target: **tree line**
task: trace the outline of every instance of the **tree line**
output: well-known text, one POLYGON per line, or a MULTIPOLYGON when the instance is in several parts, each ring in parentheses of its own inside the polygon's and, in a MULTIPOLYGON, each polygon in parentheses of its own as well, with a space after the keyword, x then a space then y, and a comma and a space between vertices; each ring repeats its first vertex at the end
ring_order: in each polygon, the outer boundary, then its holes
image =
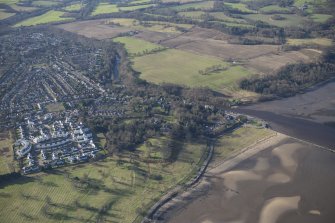
POLYGON ((335 77, 335 65, 332 63, 317 62, 319 63, 310 63, 292 64, 285 67, 280 70, 274 75, 269 75, 262 77, 258 77, 249 79, 245 79, 240 82, 240 86, 242 89, 252 91, 260 94, 269 96, 286 97, 292 96, 299 92, 300 92, 307 88, 319 83, 330 79, 335 77))

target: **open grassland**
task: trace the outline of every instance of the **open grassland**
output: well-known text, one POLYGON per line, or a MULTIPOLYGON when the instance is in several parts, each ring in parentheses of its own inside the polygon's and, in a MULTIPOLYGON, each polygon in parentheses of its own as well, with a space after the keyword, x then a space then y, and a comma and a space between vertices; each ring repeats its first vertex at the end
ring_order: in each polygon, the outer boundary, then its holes
POLYGON ((83 4, 79 3, 75 3, 77 4, 74 4, 64 7, 64 10, 72 12, 73 11, 79 11, 83 6, 83 4))
POLYGON ((214 1, 203 1, 205 2, 200 2, 184 4, 176 6, 170 7, 171 9, 179 11, 179 10, 194 9, 198 9, 203 10, 212 9, 214 4, 214 1))
POLYGON ((59 2, 55 1, 47 1, 40 0, 36 1, 33 1, 32 4, 34 6, 46 7, 55 6, 59 4, 59 2))
POLYGON ((139 54, 143 54, 147 52, 150 52, 157 49, 163 49, 164 47, 157 44, 151 43, 147 41, 140 39, 132 37, 119 37, 114 39, 113 40, 113 41, 118 42, 124 44, 127 51, 130 55, 139 54))
POLYGON ((92 13, 92 16, 103 14, 113 13, 115 12, 119 12, 119 10, 116 4, 104 3, 100 3, 95 9, 92 13))
POLYGON ((225 5, 231 8, 239 11, 245 13, 255 13, 255 11, 248 8, 247 5, 246 5, 242 3, 234 3, 224 2, 224 6, 225 5))
POLYGON ((314 22, 323 23, 327 21, 328 19, 332 18, 332 15, 324 14, 312 14, 310 17, 314 22))
POLYGON ((311 39, 289 39, 287 40, 287 44, 292 45, 313 45, 328 46, 332 46, 333 42, 331 39, 325 38, 313 38, 311 39))
POLYGON ((15 25, 15 27, 24 26, 31 26, 35 25, 51 23, 53 22, 70 21, 74 19, 72 18, 70 18, 60 17, 64 15, 64 12, 51 10, 46 13, 39 16, 33 17, 23 21, 15 25))
POLYGON ((242 78, 252 75, 247 70, 240 66, 232 66, 228 63, 214 57, 207 56, 203 56, 179 50, 170 49, 155 54, 134 58, 134 69, 142 73, 140 77, 151 82, 159 84, 164 82, 185 85, 191 87, 208 87, 221 92, 225 91, 226 89, 233 90, 237 87, 236 82, 242 78), (219 65, 225 67, 224 69, 208 74, 200 74, 199 71, 215 65, 219 65))
POLYGON ((3 11, 0 9, 0 20, 8 18, 14 15, 15 15, 15 13, 11 13, 3 11))
POLYGON ((244 18, 249 19, 255 21, 262 21, 275 26, 282 27, 294 27, 301 26, 304 22, 308 20, 307 18, 294 14, 277 14, 285 18, 282 20, 275 20, 271 18, 274 15, 258 14, 250 14, 248 15, 243 15, 244 18))
POLYGON ((123 7, 119 7, 119 10, 122 11, 133 11, 141 9, 143 9, 155 6, 155 4, 144 4, 142 5, 136 5, 123 7))
POLYGON ((146 210, 154 200, 159 198, 166 191, 194 173, 203 157, 206 145, 201 143, 185 144, 176 141, 171 151, 167 148, 163 150, 159 147, 165 147, 170 139, 163 138, 161 139, 151 140, 143 146, 136 152, 130 154, 125 153, 95 163, 85 164, 59 169, 47 174, 41 174, 22 178, 9 182, 4 183, 0 185, 0 222, 41 222, 45 223, 52 222, 96 222, 102 219, 107 222, 132 222, 141 213, 146 210), (170 153, 177 155, 175 162, 164 162, 163 158, 170 153), (163 162, 152 162, 152 160, 160 160, 163 162), (173 151, 180 147, 179 151, 173 151))
POLYGON ((281 7, 277 5, 268 5, 270 6, 266 6, 259 9, 262 12, 266 13, 281 12, 290 12, 290 9, 289 8, 281 7))
POLYGON ((275 134, 274 132, 268 129, 251 127, 242 127, 230 133, 226 134, 218 139, 215 146, 215 160, 219 159, 221 160, 226 158, 230 155, 235 152, 237 152, 246 147, 251 145, 259 140, 260 140, 275 134))
POLYGON ((14 156, 12 146, 14 142, 13 138, 12 133, 8 131, 5 131, 0 133, 0 175, 6 174, 10 173, 14 171, 14 168, 18 169, 17 168, 16 164, 14 162, 14 156))

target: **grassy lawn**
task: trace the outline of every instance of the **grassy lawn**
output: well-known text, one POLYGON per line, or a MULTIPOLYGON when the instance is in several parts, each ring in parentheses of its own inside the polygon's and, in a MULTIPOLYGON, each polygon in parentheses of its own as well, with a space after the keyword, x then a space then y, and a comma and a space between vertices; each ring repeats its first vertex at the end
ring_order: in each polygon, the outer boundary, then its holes
POLYGON ((223 4, 233 9, 235 9, 245 13, 255 13, 255 11, 248 8, 247 5, 246 5, 242 3, 232 3, 226 2, 223 4))
POLYGON ((259 140, 267 137, 274 134, 274 132, 268 129, 261 129, 250 127, 243 127, 225 135, 218 139, 216 144, 215 151, 215 159, 224 159, 228 157, 229 155, 242 149, 258 141, 259 140))
POLYGON ((255 21, 259 20, 270 24, 276 26, 280 27, 301 26, 307 19, 301 16, 294 14, 277 14, 279 15, 285 18, 286 19, 280 20, 273 20, 271 17, 274 15, 258 14, 251 14, 247 15, 243 15, 244 18, 250 19, 255 21))
POLYGON ((14 140, 12 136, 12 133, 8 131, 6 131, 0 133, 0 175, 1 175, 13 172, 14 171, 12 167, 15 167, 17 170, 17 167, 13 160, 14 159, 12 147, 14 140))
POLYGON ((46 7, 58 5, 59 3, 55 1, 47 1, 40 0, 36 1, 33 1, 32 4, 33 6, 37 6, 46 7))
POLYGON ((53 104, 48 104, 46 107, 47 111, 50 112, 60 112, 65 110, 65 108, 63 104, 64 103, 51 103, 53 104))
POLYGON ((281 7, 277 5, 268 5, 270 6, 266 6, 259 9, 260 11, 265 13, 278 12, 290 12, 290 9, 289 8, 281 7))
POLYGON ((251 73, 241 66, 230 66, 230 64, 214 57, 204 56, 199 55, 179 50, 169 49, 164 51, 149 55, 134 58, 134 69, 142 73, 140 77, 144 79, 157 84, 164 83, 171 83, 189 86, 190 87, 209 87, 218 91, 225 91, 225 89, 233 90, 237 87, 236 82, 243 77, 251 76, 251 73), (228 69, 205 75, 199 74, 199 70, 203 70, 214 65, 222 65, 228 69))
POLYGON ((157 44, 151 43, 147 41, 140 39, 132 37, 117 37, 119 38, 114 38, 113 41, 118 42, 124 44, 127 51, 130 55, 133 55, 138 53, 142 53, 146 51, 149 52, 155 49, 163 48, 165 48, 157 44))
MULTIPOLYGON (((52 222, 96 222, 102 219, 106 222, 133 222, 140 212, 147 209, 154 200, 160 197, 163 193, 183 180, 197 169, 198 163, 202 157, 206 144, 198 143, 184 145, 176 161, 172 163, 153 163, 141 161, 146 155, 146 147, 130 154, 124 153, 117 157, 115 156, 96 163, 86 164, 59 169, 53 173, 24 177, 12 182, 0 185, 0 222, 41 222, 45 223, 52 222)), ((153 142, 152 146, 165 146, 165 140, 161 144, 153 142)))
POLYGON ((74 19, 72 18, 66 18, 60 17, 64 15, 64 12, 51 10, 51 11, 46 12, 46 13, 39 16, 33 17, 23 21, 15 25, 15 27, 24 26, 31 26, 35 25, 51 23, 53 22, 70 21, 74 19))
POLYGON ((323 23, 327 21, 328 19, 332 18, 332 15, 324 14, 312 14, 310 17, 314 22, 323 23))
POLYGON ((333 42, 331 39, 325 38, 313 38, 309 39, 288 39, 287 42, 290 45, 313 45, 328 46, 332 46, 333 42))
POLYGON ((144 5, 138 5, 123 7, 119 7, 119 10, 122 11, 133 11, 141 9, 143 9, 155 6, 155 4, 146 4, 144 5))
POLYGON ((104 3, 100 3, 95 9, 92 13, 92 17, 93 16, 101 14, 106 14, 110 13, 119 12, 119 10, 116 4, 104 3))
POLYGON ((207 9, 212 9, 214 4, 214 1, 203 1, 205 2, 192 3, 184 4, 176 6, 171 7, 171 9, 178 10, 176 11, 181 10, 190 9, 190 8, 206 10, 207 9))
POLYGON ((75 3, 77 4, 74 4, 64 7, 64 10, 72 12, 73 11, 79 11, 83 6, 83 4, 79 3, 75 3))

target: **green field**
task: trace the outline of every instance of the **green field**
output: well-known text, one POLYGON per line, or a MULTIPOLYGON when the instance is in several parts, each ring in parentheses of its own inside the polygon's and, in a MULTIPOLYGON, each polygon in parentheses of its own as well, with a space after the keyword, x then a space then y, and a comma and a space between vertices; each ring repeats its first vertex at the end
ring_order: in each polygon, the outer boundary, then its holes
POLYGON ((176 6, 170 7, 170 8, 178 11, 179 10, 184 10, 193 8, 196 9, 200 9, 204 10, 208 9, 212 9, 214 4, 214 1, 203 1, 205 2, 192 3, 184 4, 176 6))
POLYGON ((243 127, 236 130, 231 133, 229 133, 217 140, 217 142, 215 148, 215 159, 224 159, 228 157, 230 155, 235 152, 237 152, 246 147, 264 138, 274 135, 274 132, 268 129, 260 129, 252 127, 243 127))
POLYGON ((256 12, 252 10, 247 7, 248 6, 242 3, 234 3, 224 2, 224 6, 225 5, 233 9, 235 9, 245 13, 254 13, 256 12))
POLYGON ((0 4, 5 4, 10 5, 18 3, 20 0, 0 0, 0 4))
POLYGON ((149 52, 156 49, 160 49, 165 48, 157 44, 151 43, 147 41, 144 41, 144 40, 132 37, 117 37, 119 38, 114 38, 113 41, 118 42, 124 44, 127 51, 130 55, 139 54, 146 53, 144 52, 149 52))
MULTIPOLYGON (((159 146, 166 147, 168 139, 162 138, 142 146, 138 151, 130 154, 125 153, 91 164, 84 164, 58 169, 51 173, 26 177, 0 185, 0 222, 39 222, 43 223, 56 222, 101 222, 101 218, 106 222, 132 222, 139 214, 148 209, 155 199, 159 198, 162 194, 180 182, 184 182, 186 178, 193 175, 198 168, 198 164, 203 157, 206 145, 202 143, 184 144, 177 142, 177 147, 181 147, 177 160, 171 163, 161 162, 151 162, 150 160, 163 158, 163 156, 156 157, 162 150, 159 146)), ((168 147, 163 151, 168 152, 168 147)))
POLYGON ((24 26, 31 26, 35 25, 51 23, 53 22, 70 21, 74 19, 72 18, 66 18, 60 17, 64 15, 64 12, 51 10, 51 11, 46 12, 46 13, 39 16, 33 17, 23 21, 15 25, 15 27, 24 26))
MULTIPOLYGON (((0 4, 5 4, 9 6, 13 9, 17 11, 28 11, 28 12, 36 10, 38 8, 32 7, 19 6, 16 4, 20 2, 20 0, 0 0, 0 4)), ((0 14, 2 10, 0 8, 0 14)), ((4 18, 4 15, 3 16, 4 18)))
POLYGON ((309 39, 287 39, 287 44, 292 45, 313 45, 328 46, 332 46, 333 42, 331 39, 323 38, 313 38, 309 39))
POLYGON ((34 6, 38 6, 45 7, 54 6, 59 4, 59 2, 53 1, 47 1, 39 0, 37 1, 33 1, 32 4, 34 6))
POLYGON ((332 18, 332 15, 324 14, 312 14, 310 17, 314 22, 323 23, 327 21, 328 19, 332 18))
POLYGON ((73 11, 79 11, 83 6, 83 4, 79 3, 75 3, 77 4, 73 4, 65 7, 64 10, 72 12, 73 11))
POLYGON ((129 2, 128 5, 132 5, 143 4, 151 3, 153 1, 151 0, 136 0, 129 2))
POLYGON ((273 20, 271 17, 274 15, 258 14, 250 14, 248 15, 243 15, 244 18, 253 20, 254 21, 262 21, 275 26, 282 27, 292 27, 301 26, 304 22, 308 20, 307 18, 294 14, 276 14, 286 18, 283 20, 273 20))
POLYGON ((179 12, 178 15, 181 16, 190 18, 195 19, 201 19, 206 13, 202 11, 186 11, 184 12, 179 12))
POLYGON ((213 21, 213 23, 216 23, 223 24, 229 27, 238 27, 251 28, 255 26, 245 23, 239 23, 231 22, 217 21, 213 21))
POLYGON ((93 16, 101 14, 106 14, 110 13, 119 12, 119 10, 116 4, 102 3, 100 3, 95 9, 92 13, 92 17, 93 16))
POLYGON ((0 175, 7 174, 12 172, 15 170, 12 168, 17 168, 16 164, 14 163, 14 159, 12 146, 14 142, 13 138, 12 133, 8 131, 5 131, 0 133, 0 175))
POLYGON ((134 58, 134 69, 142 73, 140 77, 151 82, 159 84, 162 83, 171 83, 189 86, 190 87, 209 87, 217 91, 234 90, 237 88, 236 82, 243 77, 251 76, 251 73, 241 66, 230 66, 230 64, 214 57, 204 56, 199 55, 179 50, 171 49, 167 50, 153 54, 134 58), (205 75, 199 74, 199 70, 203 70, 214 65, 222 65, 228 69, 205 75))
POLYGON ((290 12, 290 9, 289 8, 281 7, 277 5, 268 5, 270 6, 266 6, 259 9, 260 11, 265 13, 280 12, 290 12))
POLYGON ((120 18, 116 19, 111 19, 106 22, 117 24, 121 26, 130 28, 138 30, 146 30, 158 32, 171 33, 182 33, 177 29, 178 27, 188 29, 192 27, 192 25, 186 24, 178 24, 166 22, 149 21, 145 21, 146 25, 145 26, 141 25, 139 21, 134 19, 129 19, 120 18))
POLYGON ((27 11, 28 12, 34 11, 38 8, 34 7, 29 7, 19 6, 15 4, 11 5, 10 6, 10 7, 17 11, 21 11, 23 12, 27 11))
POLYGON ((215 18, 215 19, 226 22, 235 23, 247 23, 244 19, 234 18, 226 15, 222 12, 214 12, 209 14, 215 18))
POLYGON ((144 5, 138 5, 123 7, 119 7, 119 10, 122 11, 133 11, 141 9, 143 9, 155 6, 155 4, 146 4, 144 5))
POLYGON ((14 15, 15 15, 15 13, 11 13, 3 11, 0 9, 0 20, 8 18, 14 15))

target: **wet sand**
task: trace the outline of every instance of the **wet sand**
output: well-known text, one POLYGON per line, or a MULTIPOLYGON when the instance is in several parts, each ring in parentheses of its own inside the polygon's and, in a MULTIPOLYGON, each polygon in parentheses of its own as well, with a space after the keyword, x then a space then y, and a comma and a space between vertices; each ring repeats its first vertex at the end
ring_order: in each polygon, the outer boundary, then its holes
POLYGON ((310 144, 294 139, 282 134, 278 135, 264 142, 258 144, 218 166, 209 168, 204 178, 196 187, 183 194, 178 196, 166 205, 160 222, 178 223, 182 222, 203 223, 272 223, 335 223, 335 214, 333 210, 335 206, 335 154, 310 144))
POLYGON ((315 88, 303 94, 299 94, 293 97, 286 98, 279 100, 272 101, 260 103, 254 104, 256 105, 246 106, 247 109, 254 110, 271 112, 276 114, 303 119, 319 123, 335 122, 335 81, 333 81, 320 86, 315 88))
POLYGON ((297 95, 293 97, 272 101, 260 103, 248 106, 242 106, 234 111, 257 117, 266 120, 274 130, 312 143, 333 149, 335 149, 335 81, 316 87, 305 93, 297 95))

